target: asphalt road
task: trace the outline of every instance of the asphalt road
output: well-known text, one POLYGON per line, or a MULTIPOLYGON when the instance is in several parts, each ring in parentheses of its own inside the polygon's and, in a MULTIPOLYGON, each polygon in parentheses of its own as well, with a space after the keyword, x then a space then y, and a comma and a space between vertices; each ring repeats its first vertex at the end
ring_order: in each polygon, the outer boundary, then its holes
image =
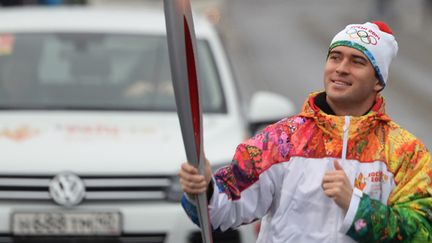
MULTIPOLYGON (((238 0, 232 1, 228 0, 221 3, 221 17, 218 26, 241 85, 243 95, 247 102, 256 90, 267 90, 282 94, 290 98, 296 105, 299 110, 310 91, 322 90, 323 70, 327 49, 333 35, 342 29, 347 23, 362 23, 374 17, 372 1, 338 0, 330 0, 322 5, 322 1, 302 0, 238 0)), ((421 22, 412 18, 407 22, 408 16, 416 13, 396 10, 403 7, 405 3, 398 1, 395 6, 392 26, 394 31, 398 33, 399 53, 390 70, 389 81, 383 93, 386 98, 387 112, 397 122, 422 140, 428 148, 432 149, 432 81, 432 62, 428 61, 432 56, 432 41, 426 39, 421 26, 416 26, 421 22)), ((418 0, 413 0, 413 3, 421 4, 418 0)), ((410 11, 419 10, 411 6, 410 11)))

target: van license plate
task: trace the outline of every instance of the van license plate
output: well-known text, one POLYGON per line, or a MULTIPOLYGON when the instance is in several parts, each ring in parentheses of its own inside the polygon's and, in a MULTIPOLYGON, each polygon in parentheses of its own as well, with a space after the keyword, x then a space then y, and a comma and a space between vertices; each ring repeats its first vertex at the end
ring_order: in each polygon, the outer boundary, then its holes
POLYGON ((12 226, 12 231, 14 235, 98 235, 115 236, 121 234, 121 214, 118 212, 39 212, 35 213, 25 212, 16 212, 12 214, 11 222, 12 226))

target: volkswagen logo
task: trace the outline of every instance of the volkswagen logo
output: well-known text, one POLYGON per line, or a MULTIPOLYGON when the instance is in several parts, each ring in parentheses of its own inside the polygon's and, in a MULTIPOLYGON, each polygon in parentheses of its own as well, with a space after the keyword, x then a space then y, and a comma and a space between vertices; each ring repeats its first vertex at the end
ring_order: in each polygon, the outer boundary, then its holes
POLYGON ((70 172, 64 172, 59 174, 52 179, 49 184, 49 191, 51 196, 56 203, 63 206, 70 207, 77 205, 82 201, 85 195, 85 186, 83 181, 76 175, 70 172))

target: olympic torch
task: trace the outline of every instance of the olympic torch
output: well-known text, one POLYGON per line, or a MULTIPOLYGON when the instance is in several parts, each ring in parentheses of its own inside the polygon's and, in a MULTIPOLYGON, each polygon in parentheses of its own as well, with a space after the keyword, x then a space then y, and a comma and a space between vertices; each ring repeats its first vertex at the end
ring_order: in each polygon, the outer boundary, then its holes
MULTIPOLYGON (((204 159, 202 142, 203 138, 202 133, 202 114, 200 105, 199 84, 196 62, 196 41, 191 8, 189 0, 164 0, 164 6, 167 32, 167 36, 171 70, 174 90, 177 108, 185 150, 188 162, 197 168, 200 174, 204 174, 204 159)), ((201 228, 201 232, 204 243, 213 243, 209 218, 206 193, 202 193, 195 197, 198 213, 198 218, 201 228)))

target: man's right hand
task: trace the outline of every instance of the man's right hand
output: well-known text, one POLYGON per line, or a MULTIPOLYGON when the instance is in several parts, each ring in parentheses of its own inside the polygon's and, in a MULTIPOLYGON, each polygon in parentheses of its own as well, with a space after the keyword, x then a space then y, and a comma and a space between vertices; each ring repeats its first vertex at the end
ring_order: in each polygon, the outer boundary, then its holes
POLYGON ((205 158, 205 176, 198 173, 198 169, 186 162, 182 164, 179 172, 180 182, 183 191, 188 194, 189 197, 193 197, 193 196, 201 193, 206 192, 211 179, 212 174, 210 165, 209 161, 205 158))

